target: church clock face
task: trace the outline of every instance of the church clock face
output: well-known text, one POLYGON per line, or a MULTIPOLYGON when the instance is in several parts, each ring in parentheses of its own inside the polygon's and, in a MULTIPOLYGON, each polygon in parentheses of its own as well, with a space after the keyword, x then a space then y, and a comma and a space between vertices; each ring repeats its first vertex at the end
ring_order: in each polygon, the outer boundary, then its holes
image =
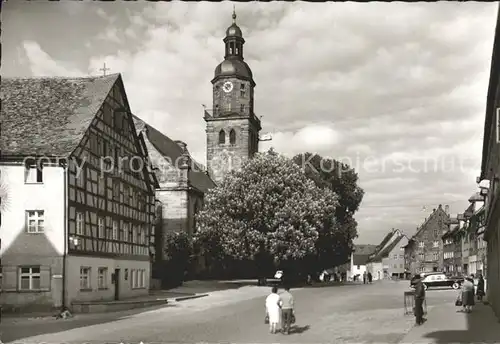
POLYGON ((232 91, 233 87, 233 85, 230 81, 226 81, 223 85, 223 88, 224 92, 228 93, 232 91))

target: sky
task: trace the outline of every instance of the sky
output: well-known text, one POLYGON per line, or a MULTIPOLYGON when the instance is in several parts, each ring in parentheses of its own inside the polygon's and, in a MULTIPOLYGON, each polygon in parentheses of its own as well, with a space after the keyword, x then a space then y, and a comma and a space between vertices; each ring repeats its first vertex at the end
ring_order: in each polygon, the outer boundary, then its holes
MULTIPOLYGON (((273 149, 288 156, 305 152, 313 152, 349 163, 359 173, 359 184, 366 192, 356 219, 359 224, 357 242, 377 244, 390 229, 399 228, 410 236, 438 204, 449 205, 451 214, 462 212, 468 205, 467 199, 478 189, 475 180, 480 170, 485 107, 497 10, 497 3, 459 2, 413 3, 353 3, 252 2, 236 4, 237 21, 245 38, 245 60, 253 71, 255 82, 255 111, 262 121, 262 136, 270 134, 273 140, 260 143, 260 151, 273 149)), ((206 138, 202 104, 212 104, 212 80, 215 67, 223 60, 225 30, 231 23, 233 3, 139 2, 11 2, 2 4, 2 76, 78 76, 101 75, 104 62, 110 73, 122 73, 132 112, 175 140, 183 140, 194 158, 205 165, 206 138)))

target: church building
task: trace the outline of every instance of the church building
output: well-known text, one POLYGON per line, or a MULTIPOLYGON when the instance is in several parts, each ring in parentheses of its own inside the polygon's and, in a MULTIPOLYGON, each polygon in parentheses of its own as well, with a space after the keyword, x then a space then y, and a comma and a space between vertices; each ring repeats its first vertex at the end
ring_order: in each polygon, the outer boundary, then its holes
POLYGON ((236 15, 233 11, 233 23, 226 31, 226 36, 223 41, 225 45, 225 51, 224 60, 215 68, 214 77, 211 82, 213 86, 213 110, 205 110, 204 118, 206 122, 207 148, 207 157, 208 173, 216 183, 220 183, 227 171, 239 169, 244 161, 250 158, 258 151, 259 135, 261 128, 261 122, 254 112, 254 90, 256 85, 251 69, 244 60, 244 39, 241 30, 236 23, 236 15))

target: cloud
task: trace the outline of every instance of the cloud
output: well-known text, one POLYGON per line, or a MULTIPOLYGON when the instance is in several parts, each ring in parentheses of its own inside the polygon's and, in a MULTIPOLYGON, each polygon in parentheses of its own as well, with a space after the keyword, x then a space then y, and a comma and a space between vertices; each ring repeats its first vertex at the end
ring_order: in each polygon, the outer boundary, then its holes
MULTIPOLYGON (((475 180, 479 167, 485 106, 496 12, 496 4, 467 2, 409 3, 325 3, 320 5, 307 3, 262 3, 236 4, 237 19, 246 40, 244 48, 245 60, 251 67, 256 81, 255 106, 257 116, 262 116, 262 134, 271 132, 273 140, 259 143, 261 151, 273 146, 276 150, 291 155, 306 151, 349 161, 356 168, 366 197, 357 215, 362 242, 377 242, 392 226, 411 231, 429 214, 421 208, 431 209, 440 204, 449 204, 452 212, 461 212, 467 205, 467 199, 476 188, 475 180)), ((113 4, 115 21, 99 21, 99 33, 91 36, 84 29, 79 39, 61 37, 57 45, 40 47, 34 39, 24 45, 33 74, 71 75, 76 72, 73 61, 53 61, 60 51, 79 48, 82 42, 92 41, 92 56, 80 57, 78 70, 96 76, 105 61, 112 73, 121 72, 133 112, 174 139, 182 139, 200 162, 205 163, 205 138, 202 103, 211 108, 213 71, 224 55, 223 36, 231 21, 232 4, 172 2, 149 4, 139 7, 127 3, 113 4), (108 41, 98 41, 106 36, 108 41)), ((98 11, 96 15, 105 18, 108 11, 98 11)), ((45 25, 59 25, 57 17, 45 25)), ((22 21, 22 11, 15 14, 22 21)), ((6 29, 8 36, 17 34, 6 29)))
POLYGON ((61 75, 73 77, 85 76, 82 72, 77 69, 72 67, 68 64, 63 63, 59 61, 56 61, 39 46, 36 42, 30 41, 24 41, 23 45, 25 53, 30 65, 33 75, 44 76, 61 75))

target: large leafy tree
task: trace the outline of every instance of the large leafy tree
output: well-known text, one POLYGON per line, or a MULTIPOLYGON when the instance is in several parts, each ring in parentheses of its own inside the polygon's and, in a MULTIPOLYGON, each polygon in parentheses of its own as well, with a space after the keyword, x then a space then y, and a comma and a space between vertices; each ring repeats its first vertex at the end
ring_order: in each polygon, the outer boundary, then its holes
POLYGON ((357 236, 357 223, 353 216, 358 209, 364 195, 364 191, 358 184, 358 176, 355 170, 351 166, 333 159, 325 158, 317 154, 307 153, 297 155, 292 159, 305 173, 308 178, 314 182, 316 186, 333 191, 338 195, 338 205, 335 209, 335 218, 338 227, 333 231, 324 232, 325 235, 318 240, 318 247, 317 264, 322 266, 329 267, 344 263, 347 259, 353 248, 353 241, 357 236))
POLYGON ((219 261, 230 259, 239 260, 265 261, 266 257, 278 266, 303 261, 316 254, 318 239, 323 231, 331 231, 335 223, 333 215, 338 204, 336 194, 327 188, 321 188, 305 175, 302 169, 290 159, 271 151, 257 154, 253 159, 244 163, 240 171, 230 173, 219 186, 210 190, 205 196, 205 205, 196 218, 200 227, 194 238, 199 245, 207 247, 203 250, 210 255, 216 249, 219 261))

